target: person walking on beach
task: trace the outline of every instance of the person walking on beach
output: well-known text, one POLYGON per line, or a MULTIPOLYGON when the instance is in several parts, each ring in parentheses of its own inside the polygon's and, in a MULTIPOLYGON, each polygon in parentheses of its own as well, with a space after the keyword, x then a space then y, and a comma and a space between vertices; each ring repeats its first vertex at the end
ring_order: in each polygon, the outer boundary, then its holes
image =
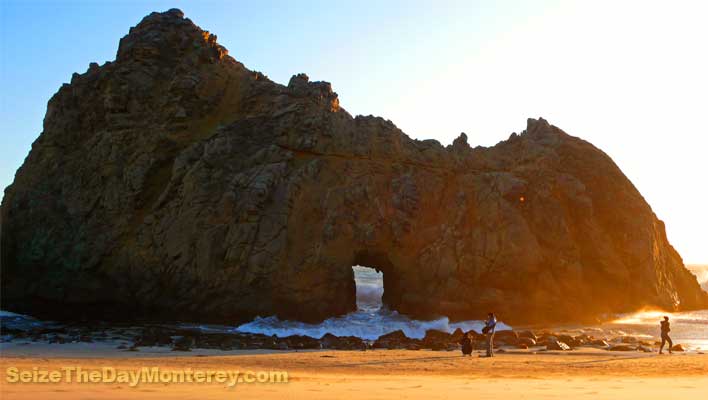
POLYGON ((660 321, 661 337, 661 343, 659 351, 659 354, 662 354, 663 349, 666 342, 668 342, 668 350, 669 354, 672 354, 672 350, 673 344, 672 340, 669 336, 670 328, 669 317, 664 315, 664 320, 660 321))
POLYGON ((493 339, 495 331, 496 323, 497 321, 494 313, 490 312, 486 321, 485 326, 482 331, 487 337, 487 348, 486 357, 493 357, 493 339))

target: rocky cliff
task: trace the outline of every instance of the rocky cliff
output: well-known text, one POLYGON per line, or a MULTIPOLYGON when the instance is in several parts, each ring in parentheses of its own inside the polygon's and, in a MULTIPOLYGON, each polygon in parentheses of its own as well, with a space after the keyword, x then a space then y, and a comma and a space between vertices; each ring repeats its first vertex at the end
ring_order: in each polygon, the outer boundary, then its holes
POLYGON ((382 117, 353 117, 341 108, 329 82, 310 82, 306 74, 295 75, 285 87, 235 61, 210 33, 200 29, 176 9, 147 16, 120 41, 116 60, 75 75, 49 100, 43 130, 11 186, 6 189, 2 205, 2 308, 52 318, 171 319, 234 322, 264 314, 313 321, 354 310, 356 293, 351 265, 372 266, 384 272, 385 305, 418 318, 442 314, 456 318, 479 318, 492 309, 506 321, 569 321, 652 306, 670 309, 708 308, 708 298, 667 240, 664 226, 628 179, 605 153, 542 120, 529 119, 526 130, 491 148, 470 148, 464 133, 447 148, 434 140, 414 141, 382 117))

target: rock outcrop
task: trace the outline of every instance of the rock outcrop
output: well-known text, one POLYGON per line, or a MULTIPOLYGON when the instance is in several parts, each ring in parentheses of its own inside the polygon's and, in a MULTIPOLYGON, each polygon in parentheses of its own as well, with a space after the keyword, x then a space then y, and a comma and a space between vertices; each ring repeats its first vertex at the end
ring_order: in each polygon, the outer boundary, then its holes
POLYGON ((212 34, 202 30, 176 10, 148 15, 120 41, 116 60, 75 75, 49 101, 43 129, 2 202, 2 308, 42 317, 217 321, 233 323, 261 315, 313 321, 355 310, 355 285, 351 266, 360 264, 384 271, 385 305, 418 318, 437 315, 478 319, 492 309, 507 322, 576 320, 651 306, 674 310, 708 307, 708 298, 667 240, 664 226, 628 179, 605 153, 542 120, 528 119, 526 130, 490 148, 470 147, 464 134, 447 148, 434 140, 412 140, 387 119, 352 115, 341 108, 329 82, 311 82, 305 74, 295 75, 285 87, 233 60, 212 34))

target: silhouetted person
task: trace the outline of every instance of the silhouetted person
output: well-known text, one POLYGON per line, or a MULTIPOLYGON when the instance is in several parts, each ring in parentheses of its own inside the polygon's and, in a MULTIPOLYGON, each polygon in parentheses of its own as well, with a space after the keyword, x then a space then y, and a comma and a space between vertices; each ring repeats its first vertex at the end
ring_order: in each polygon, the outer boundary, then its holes
POLYGON ((461 339, 460 342, 461 346, 461 350, 463 354, 463 356, 467 355, 471 355, 471 354, 473 350, 473 342, 471 338, 471 334, 469 333, 465 333, 461 339))
POLYGON ((493 357, 493 339, 495 331, 496 324, 497 322, 496 318, 494 314, 490 312, 486 321, 485 326, 482 331, 487 337, 487 350, 486 357, 493 357))
POLYGON ((673 345, 672 340, 669 336, 670 329, 669 316, 664 316, 664 320, 660 321, 661 335, 661 345, 659 350, 659 354, 662 354, 663 348, 666 342, 668 342, 668 348, 669 354, 671 354, 673 345))

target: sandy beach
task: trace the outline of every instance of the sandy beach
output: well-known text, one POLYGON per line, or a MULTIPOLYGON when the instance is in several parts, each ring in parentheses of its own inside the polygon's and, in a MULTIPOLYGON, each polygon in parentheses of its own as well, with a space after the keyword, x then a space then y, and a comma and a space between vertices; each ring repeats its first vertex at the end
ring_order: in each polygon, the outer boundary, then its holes
POLYGON ((708 386, 708 355, 697 353, 665 355, 637 353, 619 353, 593 349, 566 352, 513 350, 498 354, 494 358, 462 357, 458 351, 398 350, 270 352, 266 351, 238 351, 224 352, 201 350, 179 354, 160 348, 144 348, 137 352, 129 352, 88 344, 56 345, 4 345, 0 362, 3 372, 13 367, 26 371, 36 367, 48 370, 58 370, 64 366, 77 366, 89 370, 98 370, 105 366, 125 370, 158 367, 162 370, 185 370, 287 371, 288 383, 239 383, 231 388, 219 383, 142 383, 134 387, 117 383, 41 383, 36 384, 10 383, 3 376, 1 393, 3 399, 122 399, 126 398, 173 399, 199 398, 204 399, 238 398, 243 399, 367 399, 402 398, 410 399, 503 398, 545 399, 553 398, 654 399, 676 398, 685 399, 702 399, 708 386))

